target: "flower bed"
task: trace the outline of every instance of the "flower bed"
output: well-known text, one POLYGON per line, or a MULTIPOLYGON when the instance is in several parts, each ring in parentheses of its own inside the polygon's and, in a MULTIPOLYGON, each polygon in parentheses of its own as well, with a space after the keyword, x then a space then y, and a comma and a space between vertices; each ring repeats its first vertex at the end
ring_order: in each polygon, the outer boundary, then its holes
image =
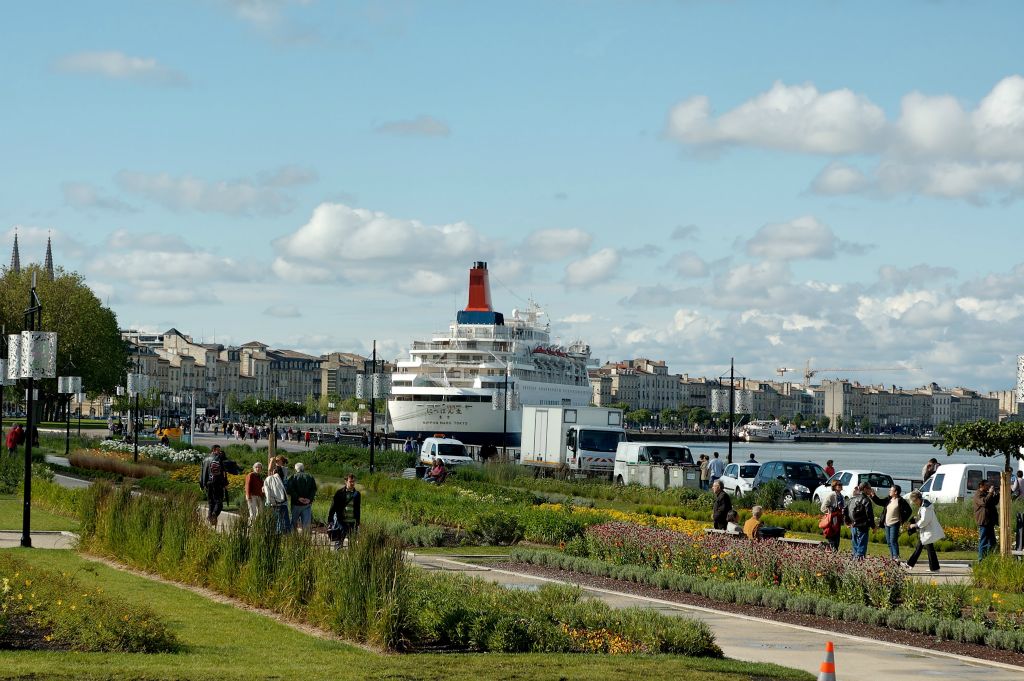
POLYGON ((518 548, 510 555, 514 561, 646 585, 657 588, 695 594, 724 604, 733 603, 765 607, 774 610, 814 615, 846 622, 855 622, 924 634, 951 641, 984 645, 1024 654, 1024 629, 1019 618, 1012 613, 989 611, 998 605, 999 598, 966 606, 963 597, 968 591, 962 587, 908 582, 908 598, 902 606, 886 607, 838 600, 832 596, 797 592, 782 587, 689 574, 675 569, 656 569, 647 565, 616 565, 603 560, 575 556, 555 551, 518 548))
POLYGON ((69 575, 34 567, 9 554, 0 553, 0 648, 43 648, 95 652, 126 652, 143 653, 176 652, 180 647, 178 640, 155 614, 147 609, 103 594, 101 589, 88 591, 69 575))
POLYGON ((567 545, 566 551, 579 556, 598 559, 617 565, 638 565, 671 570, 702 577, 751 582, 767 586, 778 586, 794 593, 814 593, 829 596, 843 602, 871 604, 880 607, 889 607, 903 601, 907 581, 904 571, 892 560, 874 557, 856 560, 849 554, 828 552, 812 547, 796 546, 774 541, 752 541, 719 535, 689 534, 619 522, 611 522, 589 528, 581 539, 567 545))
MULTIPOLYGON (((172 463, 201 463, 207 454, 195 449, 185 449, 179 450, 159 444, 140 445, 138 449, 140 455, 150 459, 172 463)), ((130 442, 114 440, 105 440, 100 443, 101 450, 108 452, 134 453, 134 445, 130 442)))

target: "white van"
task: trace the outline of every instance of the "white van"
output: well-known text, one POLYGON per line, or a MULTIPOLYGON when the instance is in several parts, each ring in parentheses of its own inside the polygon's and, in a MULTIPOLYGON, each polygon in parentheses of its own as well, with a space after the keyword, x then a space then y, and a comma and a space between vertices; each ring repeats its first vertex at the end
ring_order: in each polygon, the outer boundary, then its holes
POLYGON ((996 464, 962 463, 941 464, 935 473, 919 489, 923 498, 933 503, 947 503, 960 502, 972 496, 981 480, 986 479, 998 488, 1002 467, 996 464))
POLYGON ((677 487, 690 487, 699 488, 699 469, 694 463, 690 448, 679 444, 648 442, 619 442, 615 454, 613 481, 618 485, 635 484, 662 489, 677 487))
POLYGON ((472 458, 461 441, 440 435, 424 439, 419 458, 422 465, 431 466, 435 458, 441 459, 447 467, 473 462, 472 458))

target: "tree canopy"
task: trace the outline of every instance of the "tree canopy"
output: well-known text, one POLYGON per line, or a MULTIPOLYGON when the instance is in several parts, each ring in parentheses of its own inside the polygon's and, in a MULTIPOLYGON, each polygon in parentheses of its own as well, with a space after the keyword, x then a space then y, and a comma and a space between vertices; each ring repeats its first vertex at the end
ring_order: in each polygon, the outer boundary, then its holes
MULTIPOLYGON (((17 273, 6 269, 0 280, 0 318, 9 334, 25 330, 24 312, 28 304, 33 271, 37 276, 36 288, 42 307, 40 330, 56 332, 58 336, 57 363, 58 376, 72 375, 81 377, 84 390, 91 395, 114 392, 116 386, 123 383, 128 366, 128 354, 114 312, 103 304, 79 274, 57 269, 52 281, 38 265, 31 265, 17 273)), ((52 400, 57 394, 57 379, 47 379, 37 382, 44 400, 52 400)))
POLYGON ((1012 458, 1024 458, 1021 449, 1024 445, 1024 422, 995 422, 979 420, 972 422, 953 425, 944 424, 939 427, 939 433, 942 439, 932 446, 944 448, 948 456, 958 451, 974 451, 985 457, 1005 456, 1005 470, 1009 471, 1012 458))
POLYGON ((242 414, 258 421, 274 422, 282 418, 298 417, 306 414, 304 405, 279 399, 260 399, 253 397, 249 397, 237 404, 237 411, 242 414))

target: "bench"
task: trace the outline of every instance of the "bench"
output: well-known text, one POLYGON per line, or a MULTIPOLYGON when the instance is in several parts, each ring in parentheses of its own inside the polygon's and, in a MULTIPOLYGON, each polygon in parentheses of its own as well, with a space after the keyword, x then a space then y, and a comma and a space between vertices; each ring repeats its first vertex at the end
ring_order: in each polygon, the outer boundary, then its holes
POLYGON ((795 538, 778 537, 777 541, 793 545, 817 547, 825 547, 829 545, 826 541, 795 538))
POLYGON ((729 536, 737 538, 746 538, 745 534, 741 532, 730 532, 726 530, 722 530, 713 528, 705 528, 704 533, 708 535, 722 535, 729 536))

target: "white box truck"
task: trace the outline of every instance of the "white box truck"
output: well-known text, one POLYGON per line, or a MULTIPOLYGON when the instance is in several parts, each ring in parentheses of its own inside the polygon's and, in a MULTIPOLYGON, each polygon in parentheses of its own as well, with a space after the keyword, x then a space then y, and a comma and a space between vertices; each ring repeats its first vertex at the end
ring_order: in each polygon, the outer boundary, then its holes
POLYGON ((619 442, 626 441, 622 410, 597 407, 523 406, 520 463, 544 471, 558 471, 576 474, 610 477, 614 467, 615 453, 619 442))

